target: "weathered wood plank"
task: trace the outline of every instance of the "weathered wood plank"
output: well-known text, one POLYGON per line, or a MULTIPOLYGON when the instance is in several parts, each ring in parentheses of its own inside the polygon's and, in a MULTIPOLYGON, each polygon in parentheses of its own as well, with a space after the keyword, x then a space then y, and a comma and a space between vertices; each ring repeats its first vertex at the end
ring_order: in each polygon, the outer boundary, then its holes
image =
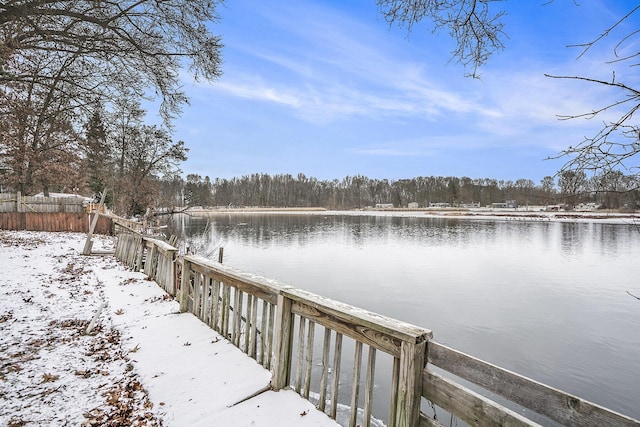
POLYGON ((317 308, 305 304, 301 301, 295 301, 292 307, 292 311, 296 314, 310 319, 321 325, 341 333, 357 341, 370 345, 397 357, 400 353, 400 349, 402 341, 367 325, 362 325, 354 319, 348 320, 343 317, 335 317, 332 311, 328 311, 324 312, 317 308))
POLYGON ((460 385, 425 368, 422 387, 424 397, 473 426, 502 426, 515 427, 536 426, 540 425, 460 385))
POLYGON ((276 306, 273 304, 269 304, 269 316, 267 340, 267 356, 265 368, 270 370, 272 365, 273 353, 275 342, 274 338, 275 330, 276 319, 275 315, 276 311, 276 306))
POLYGON ((393 360, 392 372, 391 381, 390 402, 388 422, 388 426, 392 427, 396 425, 396 421, 397 401, 399 385, 400 369, 400 361, 399 357, 394 357, 393 360))
POLYGON ((308 321, 308 327, 306 340, 305 363, 305 380, 304 384, 303 397, 308 400, 309 398, 311 383, 311 376, 313 365, 314 341, 315 329, 315 325, 313 321, 308 321))
POLYGON ((193 262, 193 268, 205 274, 210 275, 220 281, 224 282, 245 292, 249 293, 273 304, 277 303, 277 296, 282 288, 290 288, 290 286, 279 284, 278 282, 240 271, 197 255, 189 255, 185 257, 193 262))
POLYGON ((188 310, 188 305, 190 282, 190 272, 191 262, 185 258, 183 258, 182 263, 181 289, 180 296, 180 311, 183 313, 188 310))
MULTIPOLYGON (((23 230, 38 231, 61 232, 77 232, 86 233, 89 229, 89 222, 86 213, 55 212, 50 213, 18 212, 6 212, 0 214, 0 229, 9 230, 23 230)), ((100 215, 94 233, 106 235, 111 234, 112 224, 111 218, 100 215)))
POLYGON ((220 332, 221 330, 221 316, 220 312, 221 290, 220 282, 214 279, 210 279, 213 281, 212 290, 212 299, 211 326, 215 331, 220 332))
POLYGON ((511 401, 548 417, 564 425, 571 426, 639 426, 638 421, 567 393, 455 350, 435 342, 428 342, 428 362, 497 394, 502 396, 511 401))
POLYGON ((426 414, 420 413, 420 418, 419 427, 445 427, 445 426, 432 418, 425 415, 426 414))
POLYGON ((280 390, 289 385, 291 365, 291 360, 293 337, 293 315, 291 311, 291 301, 282 295, 278 295, 276 323, 274 328, 275 332, 274 364, 272 382, 272 386, 275 391, 280 390))
POLYGON ((360 380, 362 361, 362 344, 360 341, 356 341, 355 346, 354 362, 351 392, 349 427, 356 427, 357 423, 357 419, 359 399, 360 380))
POLYGON ((414 426, 419 423, 420 405, 422 394, 421 390, 423 382, 422 374, 425 364, 425 360, 426 342, 412 343, 406 341, 402 343, 402 349, 400 357, 399 380, 399 385, 397 395, 396 426, 414 426))
POLYGON ((295 387, 295 391, 299 394, 301 393, 302 385, 302 376, 303 370, 304 352, 305 348, 304 343, 306 324, 306 319, 303 317, 299 318, 298 334, 297 351, 296 366, 295 387))
POLYGON ((268 302, 263 300, 260 324, 260 341, 259 352, 257 360, 263 366, 267 365, 266 364, 267 341, 266 343, 267 336, 267 330, 269 321, 268 310, 268 302))
POLYGON ((419 327, 394 319, 365 310, 302 290, 293 288, 285 288, 281 290, 288 298, 312 308, 322 313, 329 314, 336 319, 340 319, 345 322, 358 325, 363 328, 373 330, 395 339, 394 341, 423 342, 432 337, 432 332, 427 329, 419 327))
POLYGON ((242 291, 235 288, 234 295, 234 302, 233 309, 234 319, 232 337, 232 342, 236 347, 240 348, 240 343, 242 327, 243 315, 243 303, 244 299, 242 291))
POLYGON ((194 288, 193 296, 194 294, 193 301, 193 306, 191 311, 194 315, 202 320, 201 313, 202 315, 202 306, 203 292, 202 287, 203 275, 196 272, 194 275, 193 290, 194 288))
POLYGON ((333 377, 331 392, 331 401, 330 416, 332 419, 336 419, 337 413, 337 409, 339 398, 339 385, 341 364, 342 352, 342 334, 337 331, 335 338, 334 353, 332 373, 333 377))
POLYGON ((374 383, 375 370, 376 354, 376 349, 372 347, 369 347, 368 352, 368 357, 366 381, 365 395, 363 411, 363 422, 362 427, 370 427, 371 416, 372 412, 372 407, 374 383))
POLYGON ((331 329, 324 327, 324 334, 322 350, 321 369, 321 378, 320 383, 319 402, 318 409, 323 412, 325 411, 326 403, 327 389, 328 379, 329 363, 330 347, 331 329))
POLYGON ((210 315, 213 295, 212 289, 211 278, 207 276, 203 276, 203 300, 202 315, 201 317, 203 322, 208 325, 211 325, 211 319, 210 315))
POLYGON ((230 338, 229 332, 230 318, 230 287, 226 283, 222 283, 222 296, 221 333, 226 339, 230 338))
POLYGON ((253 359, 257 361, 257 350, 256 352, 258 337, 258 297, 252 299, 252 304, 250 324, 250 328, 249 332, 250 334, 250 339, 248 353, 253 359))

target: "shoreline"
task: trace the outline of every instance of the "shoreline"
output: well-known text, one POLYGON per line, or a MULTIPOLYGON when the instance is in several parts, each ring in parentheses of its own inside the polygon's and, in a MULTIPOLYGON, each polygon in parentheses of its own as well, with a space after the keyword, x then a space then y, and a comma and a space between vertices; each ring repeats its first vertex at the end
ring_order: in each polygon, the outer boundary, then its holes
POLYGON ((623 213, 616 211, 547 211, 531 208, 527 210, 482 208, 478 209, 432 208, 411 209, 407 208, 389 208, 381 209, 371 208, 355 210, 330 210, 323 208, 279 208, 248 207, 244 208, 204 209, 189 209, 179 213, 201 217, 220 215, 253 214, 296 215, 312 215, 337 216, 341 215, 356 216, 379 216, 425 218, 478 220, 513 221, 568 222, 590 222, 624 224, 634 224, 640 220, 640 213, 623 213))

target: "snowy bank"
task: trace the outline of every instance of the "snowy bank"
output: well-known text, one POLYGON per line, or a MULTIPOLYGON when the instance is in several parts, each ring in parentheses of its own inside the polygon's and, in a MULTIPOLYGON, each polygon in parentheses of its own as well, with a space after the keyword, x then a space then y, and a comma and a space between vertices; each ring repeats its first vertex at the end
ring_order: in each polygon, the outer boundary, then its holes
MULTIPOLYGON (((0 424, 13 427, 33 425, 240 426, 338 426, 335 422, 293 391, 268 392, 270 373, 192 315, 179 313, 178 303, 142 274, 128 271, 111 257, 84 257, 80 255, 86 237, 82 234, 0 231, 0 377, 0 424), (94 315, 98 321, 87 331, 94 315)), ((113 247, 113 239, 94 236, 94 249, 113 247)))

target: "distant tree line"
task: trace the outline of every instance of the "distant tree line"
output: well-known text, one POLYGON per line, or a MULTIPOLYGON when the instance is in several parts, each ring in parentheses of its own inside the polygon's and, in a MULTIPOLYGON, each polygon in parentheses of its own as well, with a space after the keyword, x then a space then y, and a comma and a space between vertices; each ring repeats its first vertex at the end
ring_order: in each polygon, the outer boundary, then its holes
POLYGON ((408 207, 410 203, 416 203, 421 207, 428 207, 430 203, 447 203, 452 206, 467 205, 474 203, 484 206, 513 200, 518 206, 563 204, 570 209, 581 203, 594 203, 603 208, 616 209, 624 208, 635 209, 640 208, 640 194, 637 177, 625 175, 618 171, 589 178, 582 172, 566 171, 556 177, 546 176, 537 184, 528 179, 500 180, 487 178, 475 179, 464 177, 419 177, 395 180, 369 178, 361 175, 348 176, 340 180, 319 180, 301 173, 296 176, 288 174, 254 174, 232 179, 212 179, 195 174, 188 175, 185 182, 178 178, 164 183, 165 195, 173 194, 171 205, 200 206, 223 206, 240 207, 249 206, 272 207, 323 207, 329 209, 359 209, 384 204, 391 204, 395 207, 408 207))

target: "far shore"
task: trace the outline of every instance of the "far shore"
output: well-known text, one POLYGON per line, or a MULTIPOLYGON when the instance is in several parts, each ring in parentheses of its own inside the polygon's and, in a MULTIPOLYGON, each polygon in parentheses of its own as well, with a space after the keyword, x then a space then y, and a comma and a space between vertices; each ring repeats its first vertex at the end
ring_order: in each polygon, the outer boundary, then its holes
POLYGON ((556 211, 546 210, 542 207, 530 207, 512 209, 494 208, 478 208, 472 209, 450 208, 371 208, 348 210, 330 210, 320 207, 303 207, 287 208, 265 207, 236 207, 212 208, 192 207, 182 212, 194 216, 202 216, 226 214, 255 214, 266 213, 272 214, 341 215, 417 217, 488 220, 554 221, 575 222, 591 222, 634 223, 640 220, 640 212, 621 212, 617 210, 577 211, 556 211))

